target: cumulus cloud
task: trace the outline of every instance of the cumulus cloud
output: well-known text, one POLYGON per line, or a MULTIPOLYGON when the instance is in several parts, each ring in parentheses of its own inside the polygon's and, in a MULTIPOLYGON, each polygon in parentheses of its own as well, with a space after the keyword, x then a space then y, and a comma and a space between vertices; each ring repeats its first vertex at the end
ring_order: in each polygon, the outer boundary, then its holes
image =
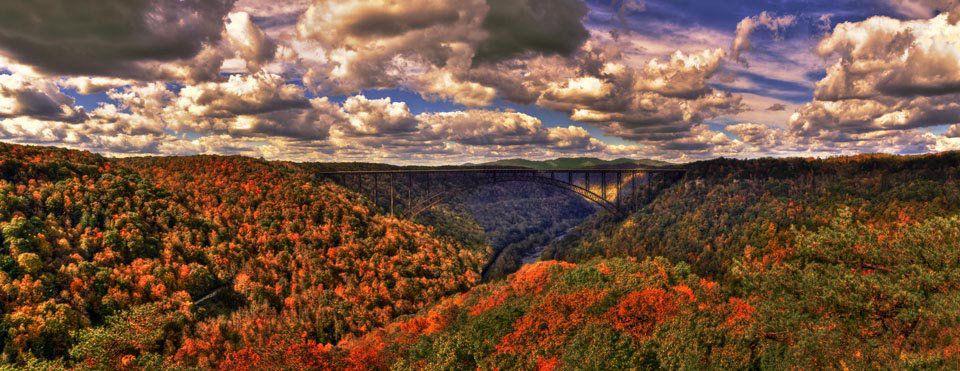
POLYGON ((278 75, 261 72, 250 75, 234 75, 224 82, 210 82, 187 86, 181 89, 176 104, 179 108, 194 116, 201 117, 228 117, 271 112, 291 108, 306 107, 307 103, 303 89, 293 84, 287 84, 283 78, 278 75))
POLYGON ((774 38, 779 38, 782 31, 796 23, 796 16, 790 15, 777 17, 765 11, 758 15, 742 19, 738 24, 736 28, 735 37, 731 48, 731 58, 746 65, 746 60, 742 58, 742 54, 751 49, 751 42, 750 37, 758 27, 763 27, 774 33, 774 38))
POLYGON ((662 95, 672 97, 683 97, 690 98, 700 96, 708 92, 707 82, 709 78, 713 76, 721 64, 726 52, 720 48, 703 50, 699 53, 686 54, 678 51, 671 55, 670 59, 662 62, 658 59, 651 60, 640 70, 638 87, 643 90, 655 92, 662 95))
POLYGON ((330 134, 330 128, 342 122, 343 118, 340 109, 326 98, 316 98, 309 101, 309 107, 276 110, 254 115, 250 114, 240 115, 232 121, 230 130, 231 134, 239 136, 250 136, 283 137, 298 140, 322 140, 328 138, 330 134))
POLYGON ((960 124, 954 124, 949 127, 945 134, 947 137, 956 138, 960 138, 960 124))
POLYGON ((81 2, 70 0, 39 1, 7 1, 0 4, 0 51, 18 61, 50 73, 72 75, 130 76, 144 73, 139 62, 169 61, 192 58, 200 52, 205 44, 215 43, 220 38, 224 17, 233 4, 233 0, 112 0, 92 2, 81 2))
POLYGON ((350 133, 361 135, 386 135, 410 133, 417 129, 418 122, 409 110, 406 104, 402 102, 392 102, 390 98, 377 99, 371 100, 362 95, 349 97, 343 104, 343 110, 348 118, 349 126, 347 127, 350 133))
POLYGON ((862 99, 851 99, 836 101, 816 101, 803 105, 790 117, 790 128, 796 132, 806 135, 818 135, 822 132, 837 131, 847 133, 863 133, 873 131, 911 129, 960 122, 960 96, 956 95, 935 97, 916 97, 907 99, 897 98, 862 99))
MULTIPOLYGON (((590 36, 582 21, 587 13, 587 6, 580 0, 488 0, 489 10, 483 22, 483 27, 489 36, 478 46, 475 61, 479 62, 500 60, 530 52, 535 53, 569 55, 575 52, 590 36)), ((625 2, 622 6, 623 12, 631 9, 632 2, 625 2)))
POLYGON ((245 61, 247 69, 251 72, 256 72, 265 64, 273 59, 277 47, 274 41, 267 36, 252 20, 251 16, 245 12, 235 12, 228 15, 228 21, 225 26, 225 31, 230 44, 236 55, 245 61))
POLYGON ((320 0, 312 4, 297 25, 298 36, 305 41, 318 43, 325 51, 325 55, 312 68, 313 72, 308 80, 323 90, 342 92, 353 92, 364 88, 397 86, 410 70, 426 69, 432 66, 442 67, 456 52, 473 51, 461 45, 475 45, 487 35, 480 27, 489 6, 482 0, 415 0, 409 1, 365 0, 332 1, 320 0))
POLYGON ((578 126, 556 127, 544 127, 541 120, 523 113, 508 111, 471 110, 450 112, 421 114, 417 117, 421 122, 421 128, 418 136, 426 140, 437 140, 471 146, 492 147, 501 147, 518 146, 522 148, 533 146, 545 147, 554 150, 579 152, 605 149, 605 144, 590 136, 586 130, 578 126))
POLYGON ((721 66, 724 53, 723 49, 709 49, 696 53, 677 52, 662 61, 656 58, 637 66, 630 65, 619 53, 621 49, 608 44, 591 40, 584 48, 588 49, 570 65, 560 68, 544 68, 547 72, 539 74, 533 73, 537 80, 523 82, 529 91, 540 91, 536 104, 569 113, 572 119, 601 127, 609 134, 632 140, 671 140, 683 135, 695 125, 708 119, 740 112, 745 108, 738 96, 715 90, 708 85, 708 81, 721 66))
POLYGON ((41 78, 31 78, 16 74, 0 75, 0 118, 6 118, 24 116, 40 119, 62 121, 78 121, 85 118, 85 112, 80 108, 74 106, 74 99, 62 93, 59 88, 54 82, 41 78))
POLYGON ((476 145, 497 145, 542 144, 546 143, 547 133, 539 119, 522 113, 512 112, 474 110, 424 114, 417 117, 424 123, 423 135, 428 138, 449 140, 463 144, 476 145))
POLYGON ((946 13, 928 20, 902 21, 886 17, 873 17, 861 22, 838 24, 833 31, 818 44, 817 52, 824 57, 835 57, 839 60, 828 69, 826 77, 817 83, 815 95, 820 100, 836 100, 854 98, 868 98, 880 95, 906 96, 915 95, 935 95, 960 92, 960 25, 949 23, 946 13))
POLYGON ((861 22, 841 23, 819 43, 817 51, 824 57, 838 59, 827 70, 827 75, 816 84, 815 100, 802 106, 791 116, 789 124, 792 131, 806 137, 822 137, 837 141, 861 140, 872 135, 960 122, 960 26, 951 23, 946 13, 927 20, 903 21, 885 17, 873 17, 861 22))

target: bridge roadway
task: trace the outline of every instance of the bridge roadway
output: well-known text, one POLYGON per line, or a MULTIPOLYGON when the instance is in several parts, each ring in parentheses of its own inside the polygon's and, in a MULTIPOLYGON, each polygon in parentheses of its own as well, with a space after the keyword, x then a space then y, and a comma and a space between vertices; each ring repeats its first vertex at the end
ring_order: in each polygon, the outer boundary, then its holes
POLYGON ((484 168, 442 169, 400 169, 322 172, 317 175, 322 179, 329 179, 366 195, 379 205, 382 200, 392 214, 412 218, 449 198, 486 185, 508 182, 533 182, 561 189, 584 198, 613 214, 622 215, 636 204, 637 198, 642 188, 656 181, 676 181, 687 171, 681 168, 654 168, 596 169, 586 168, 578 169, 544 170, 513 168, 484 168), (402 206, 404 212, 397 214, 398 206, 402 206))

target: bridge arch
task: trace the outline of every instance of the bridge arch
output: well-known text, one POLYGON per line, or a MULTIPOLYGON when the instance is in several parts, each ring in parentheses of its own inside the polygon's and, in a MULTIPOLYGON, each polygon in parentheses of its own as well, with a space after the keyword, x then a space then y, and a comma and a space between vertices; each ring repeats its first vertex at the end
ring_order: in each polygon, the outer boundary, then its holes
POLYGON ((566 191, 576 196, 579 196, 613 214, 619 215, 621 212, 616 204, 605 199, 600 195, 575 184, 569 183, 559 180, 542 177, 527 177, 525 178, 516 178, 494 179, 483 182, 479 182, 435 193, 427 198, 418 202, 411 206, 410 210, 403 213, 406 218, 413 219, 422 213, 447 200, 458 195, 465 194, 486 186, 504 183, 517 182, 530 182, 549 186, 566 191))

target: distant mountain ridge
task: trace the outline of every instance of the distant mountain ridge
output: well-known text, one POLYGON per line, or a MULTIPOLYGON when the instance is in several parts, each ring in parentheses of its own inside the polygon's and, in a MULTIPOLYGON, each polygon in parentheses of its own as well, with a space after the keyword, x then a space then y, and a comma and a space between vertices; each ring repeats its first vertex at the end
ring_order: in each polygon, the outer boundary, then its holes
POLYGON ((655 167, 672 165, 670 163, 662 161, 647 159, 639 159, 619 158, 611 160, 606 160, 589 157, 574 157, 572 158, 561 158, 540 161, 515 158, 483 163, 479 165, 488 166, 511 166, 522 167, 540 170, 552 170, 578 168, 605 167, 638 166, 643 167, 655 167))

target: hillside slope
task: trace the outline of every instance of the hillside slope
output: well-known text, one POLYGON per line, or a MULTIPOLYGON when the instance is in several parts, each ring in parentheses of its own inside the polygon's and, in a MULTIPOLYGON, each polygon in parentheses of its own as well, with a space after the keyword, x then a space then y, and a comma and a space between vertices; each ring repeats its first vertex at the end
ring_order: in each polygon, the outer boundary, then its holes
POLYGON ((731 263, 742 256, 746 248, 765 249, 784 245, 799 233, 827 227, 834 218, 849 214, 851 220, 884 228, 907 222, 915 223, 936 217, 948 217, 960 214, 960 152, 934 155, 912 156, 866 155, 825 159, 779 159, 735 160, 721 159, 690 164, 684 180, 661 192, 642 208, 623 221, 597 219, 576 231, 577 239, 570 239, 566 245, 548 252, 548 256, 564 260, 577 261, 599 256, 661 256, 691 264, 699 274, 713 277, 728 274, 731 263))
POLYGON ((296 165, 233 157, 109 159, 83 152, 0 144, 0 290, 2 363, 40 367, 82 365, 98 368, 180 366, 212 367, 257 346, 275 342, 332 343, 349 334, 360 334, 383 325, 400 315, 417 312, 439 298, 465 290, 476 283, 487 252, 467 249, 452 240, 436 238, 428 228, 377 214, 356 195, 331 184, 318 184, 296 165))
POLYGON ((323 368, 428 369, 627 369, 631 368, 702 369, 939 369, 954 369, 960 365, 960 228, 960 217, 936 218, 884 229, 850 220, 850 214, 831 219, 829 226, 814 232, 801 232, 786 246, 770 251, 749 251, 734 263, 730 277, 719 281, 697 276, 686 263, 673 264, 661 257, 640 260, 629 258, 595 259, 577 264, 552 261, 526 266, 506 280, 486 284, 445 300, 426 311, 360 337, 348 337, 337 346, 316 347, 302 360, 285 359, 281 349, 265 348, 245 361, 264 368, 291 367, 308 360, 323 368))
MULTIPOLYGON (((337 346, 317 349, 314 355, 331 368, 365 367, 406 369, 579 368, 787 369, 960 368, 960 169, 960 153, 925 156, 862 156, 815 160, 716 160, 694 164, 684 180, 656 196, 646 207, 624 221, 598 217, 593 224, 581 227, 580 238, 553 253, 573 262, 543 262, 525 267, 504 281, 491 282, 444 301, 429 310, 360 337, 348 337, 337 346)), ((271 350, 264 350, 259 359, 266 365, 283 363, 271 350)))

